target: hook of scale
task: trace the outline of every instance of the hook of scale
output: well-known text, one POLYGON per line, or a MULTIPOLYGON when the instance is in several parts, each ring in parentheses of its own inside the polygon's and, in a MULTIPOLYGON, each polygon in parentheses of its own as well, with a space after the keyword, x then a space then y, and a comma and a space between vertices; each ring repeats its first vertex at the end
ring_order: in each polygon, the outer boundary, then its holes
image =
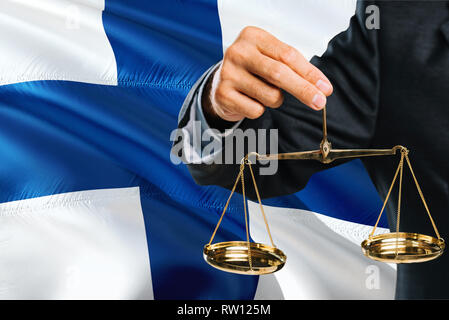
POLYGON ((363 254, 369 258, 388 263, 413 263, 429 261, 442 255, 445 247, 445 241, 440 235, 431 214, 408 157, 409 150, 403 146, 397 145, 390 149, 333 149, 327 137, 326 106, 323 110, 323 137, 318 150, 263 155, 253 152, 248 154, 242 159, 239 172, 223 211, 208 244, 204 246, 203 253, 204 259, 212 266, 223 271, 251 275, 258 275, 276 272, 285 265, 287 257, 281 250, 276 247, 273 241, 256 182, 249 158, 253 157, 257 160, 315 160, 327 164, 338 159, 394 155, 399 151, 401 156, 399 164, 375 225, 368 237, 361 244, 363 254), (402 180, 404 164, 404 159, 411 173, 420 197, 437 237, 415 233, 405 232, 399 232, 401 206, 402 180), (236 188, 240 182, 242 186, 243 203, 246 231, 246 241, 235 241, 221 242, 213 244, 213 240, 226 212, 227 208, 236 188), (245 194, 244 175, 245 166, 249 168, 254 188, 269 237, 271 245, 251 242, 249 238, 248 217, 245 194), (399 175, 399 188, 396 231, 378 235, 374 234, 398 177, 399 175))

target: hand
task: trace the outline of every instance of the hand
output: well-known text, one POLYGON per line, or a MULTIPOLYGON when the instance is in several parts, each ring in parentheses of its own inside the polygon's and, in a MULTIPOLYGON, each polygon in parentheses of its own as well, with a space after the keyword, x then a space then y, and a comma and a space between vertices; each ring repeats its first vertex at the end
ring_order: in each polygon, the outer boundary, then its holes
POLYGON ((235 122, 245 118, 256 119, 264 113, 265 107, 276 108, 282 106, 283 98, 282 89, 288 92, 305 104, 315 110, 321 110, 326 104, 326 97, 332 93, 333 89, 331 83, 321 71, 310 63, 301 53, 292 47, 282 42, 269 33, 259 28, 253 27, 245 27, 233 44, 226 50, 221 67, 215 72, 212 82, 203 94, 203 106, 206 117, 235 122))

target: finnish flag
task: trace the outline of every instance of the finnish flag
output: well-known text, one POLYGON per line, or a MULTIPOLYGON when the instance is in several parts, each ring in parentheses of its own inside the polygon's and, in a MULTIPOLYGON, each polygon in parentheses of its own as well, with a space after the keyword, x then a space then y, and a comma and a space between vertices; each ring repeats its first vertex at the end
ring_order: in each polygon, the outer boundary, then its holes
MULTIPOLYGON (((218 61, 243 27, 249 25, 259 26, 300 50, 307 58, 322 54, 333 37, 346 29, 355 10, 355 0, 336 1, 202 0, 177 1, 105 0, 1 0, 0 5, 0 299, 390 299, 394 297, 395 271, 393 267, 369 260, 362 255, 359 244, 369 233, 380 208, 379 198, 359 160, 314 175, 304 190, 293 195, 267 200, 266 211, 275 242, 289 256, 286 266, 275 274, 257 277, 225 273, 212 268, 203 261, 202 248, 209 238, 225 204, 228 191, 218 187, 198 187, 193 181, 184 165, 175 165, 170 160, 170 132, 177 127, 177 114, 190 88, 207 68, 218 61)), ((228 213, 216 237, 217 241, 246 239, 241 197, 231 200, 228 213)), ((265 228, 257 204, 249 202, 250 236, 254 241, 267 243, 265 228)), ((384 231, 388 230, 386 220, 380 220, 384 231)))

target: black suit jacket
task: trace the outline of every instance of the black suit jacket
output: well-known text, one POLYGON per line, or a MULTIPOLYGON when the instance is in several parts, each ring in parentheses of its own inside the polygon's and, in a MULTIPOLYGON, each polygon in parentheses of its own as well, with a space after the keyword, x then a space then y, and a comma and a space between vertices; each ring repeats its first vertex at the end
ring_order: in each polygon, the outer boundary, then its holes
MULTIPOLYGON (((334 93, 328 100, 328 134, 334 148, 388 148, 400 144, 409 148, 411 161, 441 236, 449 238, 449 190, 448 186, 449 132, 449 6, 447 1, 380 1, 375 3, 380 8, 380 30, 368 30, 365 26, 366 15, 365 8, 372 2, 359 2, 356 15, 352 19, 349 29, 335 37, 322 57, 313 57, 312 62, 326 74, 334 86, 334 93)), ((244 120, 240 128, 277 128, 279 132, 279 152, 288 152, 317 149, 322 135, 322 121, 320 113, 311 110, 286 93, 284 104, 277 110, 267 109, 264 115, 256 120, 244 120)), ((449 298, 449 252, 438 259, 430 262, 398 266, 396 298, 449 298)), ((293 193, 303 188, 312 174, 330 166, 311 161, 280 161, 277 174, 272 176, 258 176, 258 182, 264 198, 293 193)), ((406 166, 404 172, 401 230, 435 235, 406 166)), ((188 165, 192 175, 199 184, 214 184, 232 188, 239 165, 188 165)), ((400 157, 377 157, 362 159, 381 197, 385 198, 400 157)), ((394 192, 387 207, 390 228, 395 229, 396 222, 397 192, 394 192)), ((179 123, 180 128, 185 125, 189 112, 185 112, 179 123)), ((254 192, 249 196, 255 198, 254 192)))

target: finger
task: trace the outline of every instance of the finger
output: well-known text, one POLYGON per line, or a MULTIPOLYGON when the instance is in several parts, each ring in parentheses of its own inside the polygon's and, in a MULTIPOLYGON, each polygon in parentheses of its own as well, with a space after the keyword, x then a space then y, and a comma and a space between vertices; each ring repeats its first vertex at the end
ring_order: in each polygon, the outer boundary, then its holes
POLYGON ((228 104, 230 103, 228 102, 225 103, 229 105, 228 106, 227 108, 224 104, 224 102, 220 102, 218 105, 217 100, 219 99, 215 99, 215 103, 212 103, 212 107, 216 115, 222 119, 228 121, 232 122, 236 122, 241 120, 245 118, 245 116, 244 115, 239 113, 232 110, 232 105, 228 104))
POLYGON ((247 66, 250 72, 258 75, 270 83, 285 90, 310 107, 316 110, 321 110, 326 104, 326 97, 320 90, 295 72, 286 65, 269 57, 260 54, 254 56, 253 59, 246 61, 247 66))
POLYGON ((245 118, 245 116, 240 114, 229 111, 224 107, 222 106, 220 109, 220 111, 216 112, 219 117, 224 120, 231 122, 236 122, 241 120, 245 118))
MULTIPOLYGON (((255 119, 261 116, 265 112, 265 107, 259 102, 253 99, 238 91, 238 90, 223 83, 217 90, 216 94, 217 96, 217 100, 220 101, 220 105, 223 110, 221 110, 224 116, 231 114, 232 114, 234 118, 241 117, 246 117, 251 119, 255 119)), ((227 120, 230 121, 237 121, 235 120, 227 120)))
POLYGON ((283 95, 280 89, 268 83, 248 72, 244 70, 238 73, 239 80, 236 84, 236 89, 243 93, 247 96, 259 102, 264 106, 272 108, 278 108, 282 105, 283 101, 283 95))
POLYGON ((261 53, 268 56, 289 66, 294 71, 313 85, 314 85, 327 96, 331 95, 333 90, 332 85, 325 75, 316 67, 312 64, 296 49, 279 40, 269 33, 264 31, 260 33, 261 40, 256 42, 257 47, 261 53))

